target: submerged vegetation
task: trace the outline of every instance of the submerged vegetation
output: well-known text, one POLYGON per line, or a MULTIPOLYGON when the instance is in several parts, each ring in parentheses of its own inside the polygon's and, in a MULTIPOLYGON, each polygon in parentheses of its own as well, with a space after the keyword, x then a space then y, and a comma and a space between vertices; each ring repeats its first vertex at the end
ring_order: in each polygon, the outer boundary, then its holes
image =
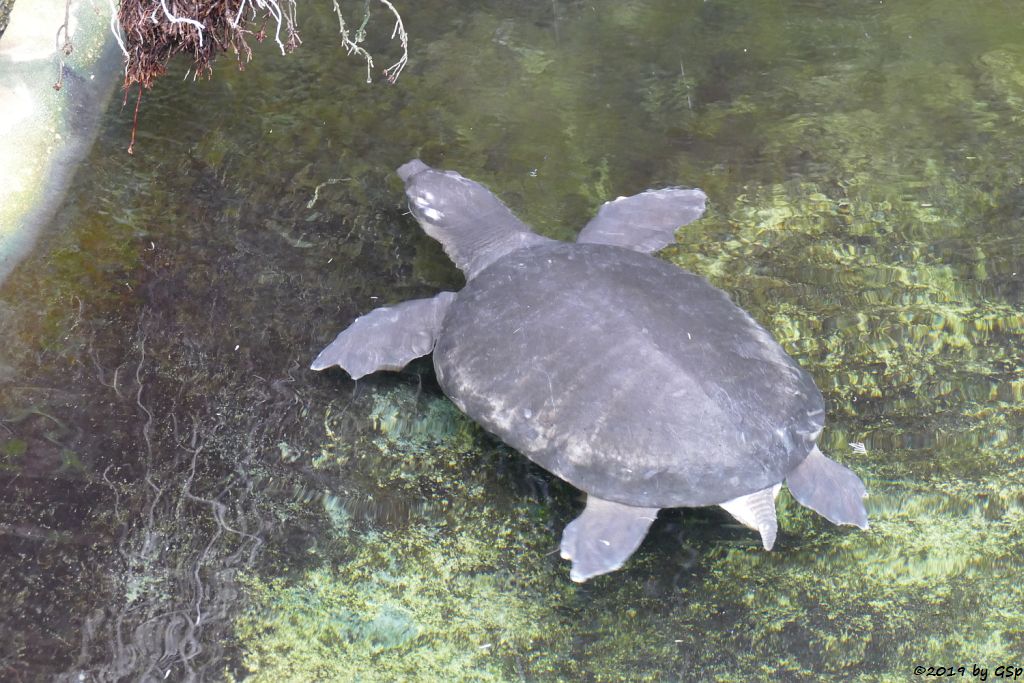
POLYGON ((490 499, 490 489, 511 482, 497 473, 514 455, 485 436, 442 396, 418 394, 414 388, 396 388, 375 393, 368 411, 362 406, 348 406, 345 413, 328 411, 326 429, 330 439, 309 461, 332 484, 317 496, 333 524, 319 539, 316 564, 298 574, 267 578, 251 576, 246 587, 258 606, 238 621, 239 636, 249 644, 243 662, 252 680, 504 680, 520 669, 532 671, 539 661, 559 656, 549 650, 550 628, 558 618, 556 595, 572 592, 550 550, 556 547, 554 533, 544 522, 548 512, 534 500, 490 499), (358 418, 373 422, 380 431, 351 439, 350 421, 358 418))

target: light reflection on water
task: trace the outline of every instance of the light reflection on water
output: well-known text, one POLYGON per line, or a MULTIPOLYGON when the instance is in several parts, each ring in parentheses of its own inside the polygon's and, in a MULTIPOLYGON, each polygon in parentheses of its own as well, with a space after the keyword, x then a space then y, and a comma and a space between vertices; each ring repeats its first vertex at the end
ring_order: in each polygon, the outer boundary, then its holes
POLYGON ((114 106, 97 145, 46 239, 0 291, 0 420, 4 617, 0 662, 12 676, 84 675, 85 680, 240 677, 246 669, 267 680, 435 678, 557 680, 813 679, 826 673, 901 680, 912 666, 975 661, 993 666, 1024 651, 1020 585, 1024 480, 1021 474, 1024 239, 1020 227, 1024 32, 1010 4, 909 3, 847 6, 816 3, 554 3, 403 7, 414 58, 396 87, 362 84, 362 68, 335 41, 327 7, 306 19, 303 50, 284 60, 265 49, 242 75, 225 62, 212 81, 184 85, 171 78, 145 97, 135 158, 124 155, 131 113, 114 106), (394 167, 415 156, 486 183, 525 219, 550 236, 569 239, 602 200, 659 185, 692 184, 709 192, 711 209, 664 256, 727 289, 813 373, 831 409, 822 446, 866 477, 872 530, 838 531, 781 498, 779 546, 764 554, 751 534, 712 511, 665 512, 638 555, 621 571, 576 588, 554 550, 579 496, 462 420, 440 396, 424 360, 403 374, 360 381, 305 371, 310 359, 347 321, 377 305, 461 287, 460 275, 405 213, 394 167))

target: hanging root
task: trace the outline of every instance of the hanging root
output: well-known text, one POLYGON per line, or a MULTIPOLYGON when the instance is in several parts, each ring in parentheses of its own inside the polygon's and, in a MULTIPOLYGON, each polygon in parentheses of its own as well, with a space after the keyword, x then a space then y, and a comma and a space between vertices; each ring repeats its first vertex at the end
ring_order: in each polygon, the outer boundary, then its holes
MULTIPOLYGON (((267 36, 266 27, 272 23, 274 40, 283 55, 292 51, 302 42, 297 29, 295 0, 116 0, 108 0, 111 6, 111 30, 125 58, 125 104, 129 87, 137 83, 139 90, 128 154, 133 153, 142 90, 151 88, 155 79, 165 74, 169 60, 177 54, 189 54, 194 62, 189 71, 195 80, 201 74, 211 76, 213 60, 222 52, 234 51, 240 70, 252 59, 252 50, 247 41, 252 38, 261 43, 267 36)), ((338 0, 332 0, 340 25, 341 40, 349 54, 356 54, 366 61, 367 83, 372 82, 373 57, 360 44, 366 37, 365 28, 370 18, 370 2, 366 0, 363 22, 354 33, 350 31, 338 0)), ((395 21, 391 38, 399 40, 402 51, 401 58, 382 72, 388 81, 394 84, 408 61, 408 38, 400 13, 389 0, 378 0, 393 16, 395 21)), ((55 87, 60 90, 61 82, 59 77, 55 87)))
POLYGON ((190 2, 179 0, 119 0, 114 31, 126 60, 125 85, 138 84, 148 89, 156 78, 164 74, 169 60, 178 53, 192 56, 194 73, 209 75, 212 71, 212 63, 219 54, 230 50, 236 54, 241 68, 251 57, 252 52, 247 42, 248 37, 261 42, 266 35, 256 24, 275 23, 275 40, 284 55, 301 43, 295 23, 295 0, 219 0, 201 0, 190 2))
MULTIPOLYGON (((267 36, 266 25, 273 25, 272 35, 282 54, 287 54, 302 43, 296 26, 296 0, 119 0, 115 9, 113 0, 109 0, 112 6, 112 30, 126 60, 125 87, 136 83, 149 90, 156 78, 165 73, 168 61, 177 54, 189 54, 193 60, 192 77, 212 74, 212 62, 221 52, 234 51, 241 69, 252 57, 249 38, 261 43, 267 36)), ((350 54, 357 54, 367 62, 367 81, 371 80, 373 60, 368 51, 360 45, 366 35, 365 28, 369 20, 371 5, 367 2, 362 24, 353 34, 344 19, 338 0, 332 0, 339 19, 342 42, 350 54)), ((401 58, 382 72, 391 83, 397 79, 408 60, 408 36, 398 9, 388 0, 378 0, 395 19, 391 38, 399 41, 402 51, 401 58)))

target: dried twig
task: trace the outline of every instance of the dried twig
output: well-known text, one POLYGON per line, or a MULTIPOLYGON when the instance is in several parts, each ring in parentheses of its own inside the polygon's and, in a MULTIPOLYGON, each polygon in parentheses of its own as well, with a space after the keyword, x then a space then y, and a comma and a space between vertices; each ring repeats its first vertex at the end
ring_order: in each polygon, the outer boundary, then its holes
MULTIPOLYGON (((365 60, 367 71, 367 84, 372 82, 373 59, 369 52, 359 44, 365 39, 365 28, 369 19, 369 3, 363 21, 354 36, 350 33, 340 6, 338 0, 332 0, 334 9, 339 21, 339 31, 343 45, 349 54, 357 54, 365 60)), ((390 0, 377 0, 382 4, 395 16, 395 24, 392 32, 391 39, 399 38, 403 52, 402 56, 396 63, 385 69, 383 73, 389 82, 394 83, 408 61, 408 37, 401 16, 390 0)))
POLYGON ((390 39, 394 40, 396 36, 399 38, 403 52, 402 57, 394 64, 384 70, 384 74, 391 83, 395 82, 408 61, 408 36, 404 28, 404 24, 400 15, 392 3, 388 0, 380 0, 392 13, 395 17, 396 22, 390 39))

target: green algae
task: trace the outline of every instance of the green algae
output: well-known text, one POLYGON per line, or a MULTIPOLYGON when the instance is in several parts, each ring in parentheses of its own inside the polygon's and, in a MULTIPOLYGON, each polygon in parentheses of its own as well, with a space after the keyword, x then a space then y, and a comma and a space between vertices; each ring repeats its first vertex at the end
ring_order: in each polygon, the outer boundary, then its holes
POLYGON ((321 561, 297 576, 247 579, 254 607, 238 621, 238 636, 248 645, 243 659, 251 680, 504 680, 518 667, 532 667, 546 656, 536 646, 551 637, 547 624, 558 619, 551 589, 561 571, 549 553, 555 542, 537 506, 526 501, 490 501, 487 483, 494 483, 494 460, 509 457, 507 451, 487 438, 443 397, 419 395, 407 388, 376 392, 366 414, 376 430, 352 442, 339 435, 338 426, 345 417, 328 411, 326 421, 327 443, 309 463, 337 483, 337 492, 352 488, 361 477, 368 478, 357 489, 374 501, 326 490, 323 504, 343 520, 317 550, 321 561))
POLYGON ((983 54, 979 59, 985 70, 987 81, 995 92, 1003 98, 1007 106, 1016 113, 1011 114, 1011 119, 1018 123, 1021 119, 1019 113, 1024 107, 1024 56, 1014 49, 1000 48, 983 54))
POLYGON ((735 659, 738 668, 768 674, 770 668, 759 661, 810 681, 818 671, 838 672, 862 680, 877 680, 878 675, 905 676, 908 665, 929 661, 1004 661, 1020 650, 1022 633, 1021 592, 1011 570, 1022 547, 1019 536, 1020 500, 1000 510, 985 498, 993 491, 964 484, 939 494, 925 484, 910 488, 874 485, 871 529, 862 539, 853 534, 829 539, 827 549, 813 542, 788 553, 786 559, 749 553, 730 553, 716 562, 712 572, 720 582, 713 601, 698 598, 696 607, 740 616, 731 631, 751 633, 750 651, 735 659), (770 660, 770 653, 782 649, 792 656, 781 664, 770 660), (805 644, 806 652, 784 644, 795 640, 805 644))
POLYGON ((754 678, 782 675, 810 681, 824 670, 864 681, 900 675, 908 661, 1003 661, 1014 656, 1024 636, 1021 592, 1014 570, 1024 545, 1018 533, 1024 512, 1024 483, 1019 474, 991 483, 935 479, 902 485, 870 480, 872 525, 870 532, 825 532, 822 520, 785 497, 780 501, 781 547, 766 554, 752 540, 736 547, 721 539, 703 540, 700 560, 685 562, 657 532, 623 572, 597 580, 594 591, 570 585, 557 561, 544 555, 557 541, 534 503, 507 499, 480 470, 494 448, 442 397, 419 397, 409 389, 378 392, 368 413, 380 432, 339 451, 332 440, 318 459, 317 469, 351 472, 351 458, 372 459, 382 485, 426 501, 416 514, 387 529, 355 530, 347 524, 319 565, 296 576, 247 580, 254 607, 238 622, 239 636, 247 645, 245 664, 253 680, 431 680, 442 676, 463 680, 564 679, 623 680, 664 680, 665 671, 721 681, 730 671, 754 678), (397 624, 381 635, 372 624, 397 624), (668 564, 687 568, 682 579, 668 564), (452 470, 467 465, 476 477, 452 470), (580 638, 587 642, 586 657, 578 650, 580 638))

